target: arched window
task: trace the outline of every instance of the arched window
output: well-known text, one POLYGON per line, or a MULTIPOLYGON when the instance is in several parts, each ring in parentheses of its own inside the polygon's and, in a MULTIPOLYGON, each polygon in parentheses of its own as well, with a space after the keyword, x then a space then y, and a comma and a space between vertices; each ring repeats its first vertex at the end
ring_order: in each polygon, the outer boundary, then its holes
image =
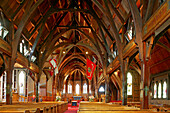
POLYGON ((88 84, 84 83, 83 88, 83 93, 86 94, 87 94, 87 85, 88 84))
POLYGON ((0 99, 2 98, 1 102, 2 101, 5 101, 6 97, 6 76, 7 78, 6 74, 7 75, 5 71, 3 75, 2 73, 1 80, 0 79, 1 83, 0 91, 1 89, 0 96, 1 96, 0 99))
POLYGON ((91 94, 91 85, 89 85, 89 94, 91 94))
POLYGON ((157 98, 157 84, 155 82, 154 87, 154 98, 157 98))
POLYGON ((128 72, 127 75, 127 95, 132 95, 132 77, 131 73, 128 72))
POLYGON ((163 86, 163 98, 167 98, 167 83, 168 82, 164 81, 163 86))
POLYGON ((71 94, 72 92, 72 85, 70 83, 68 86, 68 94, 71 94))
POLYGON ((64 84, 63 93, 64 95, 65 93, 65 86, 64 84))
POLYGON ((99 92, 104 92, 105 90, 103 86, 102 85, 99 89, 99 92))
POLYGON ((1 25, 1 21, 0 23, 0 37, 4 39, 7 35, 9 31, 3 26, 1 25))
POLYGON ((23 43, 20 43, 20 53, 23 53, 23 43))
POLYGON ((80 87, 78 83, 76 86, 76 94, 79 94, 79 89, 80 87))
POLYGON ((158 89, 158 98, 161 98, 162 91, 161 82, 159 82, 158 89))
POLYGON ((24 93, 24 91, 25 87, 24 89, 25 85, 25 72, 23 71, 21 71, 19 75, 19 94, 23 95, 24 93))

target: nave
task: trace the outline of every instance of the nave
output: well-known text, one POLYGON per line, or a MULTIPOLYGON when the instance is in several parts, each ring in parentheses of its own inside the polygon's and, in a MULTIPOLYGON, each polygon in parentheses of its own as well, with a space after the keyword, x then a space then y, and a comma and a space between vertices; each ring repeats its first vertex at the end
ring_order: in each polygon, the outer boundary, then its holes
POLYGON ((8 112, 14 113, 25 112, 41 112, 54 113, 75 112, 80 113, 99 112, 111 112, 116 113, 123 112, 132 113, 137 112, 141 113, 154 112, 169 112, 170 108, 170 17, 170 0, 0 0, 0 112, 8 112))

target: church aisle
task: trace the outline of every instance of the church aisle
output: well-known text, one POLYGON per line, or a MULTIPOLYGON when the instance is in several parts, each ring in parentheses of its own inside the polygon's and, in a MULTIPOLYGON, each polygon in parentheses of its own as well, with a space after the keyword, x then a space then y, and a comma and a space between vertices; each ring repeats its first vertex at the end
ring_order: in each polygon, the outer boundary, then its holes
POLYGON ((79 108, 79 103, 77 107, 71 107, 71 104, 68 104, 68 110, 63 113, 77 113, 77 111, 79 108))

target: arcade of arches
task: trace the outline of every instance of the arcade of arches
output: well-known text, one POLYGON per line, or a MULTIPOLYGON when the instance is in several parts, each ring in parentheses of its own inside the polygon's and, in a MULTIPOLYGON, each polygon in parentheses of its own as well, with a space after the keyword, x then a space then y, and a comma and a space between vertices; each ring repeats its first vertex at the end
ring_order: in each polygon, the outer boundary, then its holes
MULTIPOLYGON (((139 103, 141 109, 148 109, 149 105, 166 104, 170 104, 170 28, 170 0, 0 0, 0 103, 12 104, 16 101, 13 96, 15 94, 27 98, 27 101, 32 101, 33 94, 36 96, 35 101, 57 101, 56 97, 60 100, 70 102, 77 98, 80 100, 91 101, 91 98, 94 97, 93 101, 107 103, 112 102, 121 102, 122 105, 126 105, 130 102, 134 102, 139 103), (93 62, 92 66, 96 65, 95 69, 88 70, 87 59, 93 62), (89 71, 92 77, 92 79, 88 78, 89 71)), ((17 101, 23 101, 21 98, 17 101)))

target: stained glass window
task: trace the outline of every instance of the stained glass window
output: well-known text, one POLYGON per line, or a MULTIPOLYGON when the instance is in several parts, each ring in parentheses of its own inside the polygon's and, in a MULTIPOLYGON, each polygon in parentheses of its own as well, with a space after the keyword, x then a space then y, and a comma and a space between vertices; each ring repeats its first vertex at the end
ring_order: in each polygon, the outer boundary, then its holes
POLYGON ((89 85, 89 94, 91 94, 91 85, 89 85))
POLYGON ((68 93, 71 94, 72 92, 72 85, 70 83, 68 86, 68 93))
POLYGON ((132 77, 131 73, 128 72, 127 75, 127 95, 132 95, 132 77))
POLYGON ((1 98, 0 96, 0 101, 4 101, 6 100, 6 81, 7 75, 5 71, 0 78, 1 80, 1 85, 0 90, 1 90, 0 94, 1 98), (3 100, 1 100, 1 99, 2 99, 3 100))
POLYGON ((83 88, 83 93, 86 94, 87 94, 87 85, 88 84, 84 83, 83 88))
POLYGON ((155 82, 154 87, 154 98, 157 98, 157 84, 155 82))
POLYGON ((24 71, 21 71, 19 75, 19 94, 24 94, 24 91, 25 87, 24 89, 25 85, 25 75, 24 71))
POLYGON ((168 82, 164 81, 163 86, 163 98, 167 98, 167 83, 168 82))
POLYGON ((158 98, 161 98, 162 91, 161 82, 160 82, 158 86, 158 98))
POLYGON ((76 86, 76 94, 79 94, 79 89, 80 87, 78 83, 76 86))
POLYGON ((20 45, 20 53, 24 52, 23 51, 23 50, 22 47, 23 49, 23 44, 21 42, 20 45))
POLYGON ((102 85, 99 89, 99 92, 104 92, 105 91, 103 86, 102 85))

